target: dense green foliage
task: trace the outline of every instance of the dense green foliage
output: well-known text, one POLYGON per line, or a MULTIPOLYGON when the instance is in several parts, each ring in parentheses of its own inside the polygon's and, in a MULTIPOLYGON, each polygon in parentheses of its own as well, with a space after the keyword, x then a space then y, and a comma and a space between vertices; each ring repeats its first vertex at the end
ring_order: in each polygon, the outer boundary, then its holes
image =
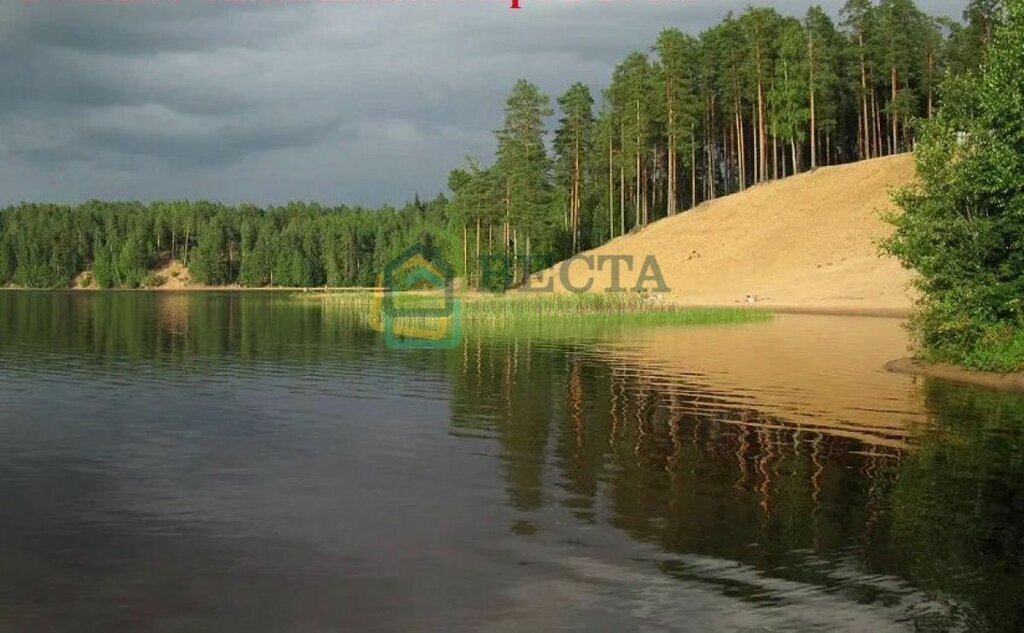
POLYGON ((964 631, 1024 631, 1024 614, 1019 607, 1024 601, 1024 507, 1018 483, 1024 480, 1024 399, 1017 393, 926 381, 923 390, 926 407, 935 414, 934 430, 924 433, 896 470, 890 494, 892 546, 907 553, 905 567, 920 578, 920 586, 940 595, 971 595, 973 599, 959 615, 964 631))
POLYGON ((926 356, 984 369, 1007 370, 1024 368, 1024 153, 1024 9, 1024 0, 1009 0, 1004 25, 996 30, 980 71, 944 83, 943 106, 933 119, 921 125, 919 146, 916 154, 920 183, 897 194, 897 201, 905 213, 892 219, 898 229, 886 247, 918 272, 923 299, 913 327, 926 356))
POLYGON ((450 199, 411 203, 400 209, 327 208, 302 203, 267 209, 202 202, 132 203, 92 202, 74 206, 24 204, 0 212, 0 284, 62 288, 87 269, 103 288, 154 285, 150 270, 172 259, 185 263, 198 283, 248 286, 372 285, 384 264, 409 244, 427 239, 470 284, 480 285, 486 276, 480 262, 493 255, 510 258, 513 283, 531 271, 709 199, 816 166, 905 151, 915 144, 917 118, 932 115, 938 81, 949 73, 966 73, 977 66, 1003 11, 1000 0, 970 0, 963 23, 926 16, 909 0, 848 0, 836 22, 819 7, 811 7, 802 20, 766 7, 752 7, 695 36, 666 28, 648 52, 632 52, 616 66, 597 106, 590 87, 575 82, 556 100, 557 116, 550 98, 527 80, 517 81, 508 99, 493 166, 472 159, 449 175, 450 199), (559 121, 550 140, 545 124, 554 114, 559 121))

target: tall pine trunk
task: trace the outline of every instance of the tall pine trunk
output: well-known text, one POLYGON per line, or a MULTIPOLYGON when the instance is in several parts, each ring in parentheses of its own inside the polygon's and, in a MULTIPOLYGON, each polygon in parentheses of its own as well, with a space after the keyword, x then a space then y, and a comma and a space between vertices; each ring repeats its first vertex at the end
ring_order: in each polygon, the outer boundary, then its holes
POLYGON ((608 199, 609 211, 609 239, 614 238, 614 215, 615 211, 614 202, 614 175, 613 152, 613 141, 611 133, 609 133, 608 156, 608 161, 609 195, 608 199))
POLYGON ((635 163, 636 171, 636 184, 634 194, 634 202, 637 226, 641 224, 641 207, 643 202, 642 179, 642 146, 641 125, 641 104, 638 99, 636 102, 636 132, 637 132, 635 149, 636 153, 636 159, 635 163))
MULTIPOLYGON (((676 151, 675 122, 675 115, 674 100, 666 94, 666 100, 668 105, 667 114, 667 216, 674 216, 676 213, 676 176, 675 159, 676 151)), ((666 92, 669 92, 668 83, 666 80, 666 92)))
POLYGON ((574 165, 572 189, 572 216, 571 220, 572 240, 572 253, 575 254, 578 249, 579 219, 580 201, 580 182, 581 178, 580 167, 580 146, 579 131, 577 128, 576 132, 574 154, 574 165))
MULTIPOLYGON (((817 166, 817 148, 816 119, 815 90, 814 55, 813 38, 808 34, 808 57, 809 79, 810 132, 810 167, 813 171, 817 166)), ((794 161, 794 173, 796 173, 796 165, 794 161)))
POLYGON ((871 131, 874 147, 874 156, 883 156, 883 150, 881 136, 881 129, 880 112, 878 102, 877 92, 875 88, 873 78, 871 84, 871 107, 872 111, 871 124, 871 131))
POLYGON ((757 97, 759 136, 758 142, 760 149, 760 159, 761 163, 759 169, 760 181, 764 181, 766 177, 768 165, 767 154, 767 126, 765 120, 766 109, 764 101, 764 91, 762 73, 762 54, 760 42, 756 46, 757 97))
POLYGON ((864 158, 872 158, 871 135, 871 127, 869 122, 868 89, 866 61, 863 53, 864 41, 863 25, 858 25, 858 33, 859 45, 861 50, 860 57, 860 66, 863 122, 864 144, 864 158))
POLYGON ((894 64, 890 69, 891 81, 891 97, 892 111, 889 116, 891 123, 891 153, 894 154, 898 152, 898 118, 895 109, 897 94, 897 70, 894 64))
POLYGON ((737 97, 735 106, 736 110, 736 134, 738 169, 739 190, 743 191, 746 186, 745 159, 744 126, 743 124, 742 111, 737 97))
POLYGON ((773 125, 772 136, 772 162, 773 180, 777 180, 779 178, 778 171, 778 138, 773 125))
POLYGON ((737 148, 739 159, 739 177, 740 183, 739 188, 741 191, 745 189, 747 184, 746 171, 746 158, 745 129, 742 106, 741 93, 741 88, 738 74, 734 63, 732 67, 733 77, 733 83, 734 109, 736 113, 737 137, 737 148))
POLYGON ((625 235, 625 183, 624 166, 620 163, 620 234, 625 235))
POLYGON ((760 147, 760 127, 759 108, 757 104, 752 107, 752 115, 753 119, 752 124, 753 160, 753 184, 759 183, 762 179, 762 175, 760 169, 760 156, 761 152, 760 147))
POLYGON ((691 209, 696 206, 697 197, 696 174, 696 154, 695 137, 693 129, 691 125, 691 161, 690 159, 691 167, 691 209))

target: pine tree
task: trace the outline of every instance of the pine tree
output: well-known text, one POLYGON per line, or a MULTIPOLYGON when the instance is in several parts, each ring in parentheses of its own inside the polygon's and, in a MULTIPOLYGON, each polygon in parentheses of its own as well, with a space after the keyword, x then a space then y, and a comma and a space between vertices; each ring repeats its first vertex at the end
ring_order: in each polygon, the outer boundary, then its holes
POLYGON ((527 262, 531 255, 531 237, 539 233, 544 225, 544 211, 547 207, 550 185, 549 178, 550 166, 543 139, 545 118, 553 114, 549 98, 530 82, 520 78, 515 84, 507 100, 504 125, 497 133, 498 146, 496 168, 501 189, 504 214, 504 234, 502 239, 506 252, 511 245, 514 262, 513 268, 516 279, 521 279, 526 271, 519 268, 519 246, 522 239, 527 262))
POLYGON ((140 234, 133 231, 123 243, 116 261, 116 279, 119 286, 125 288, 135 288, 141 285, 147 273, 148 267, 147 252, 140 234))
MULTIPOLYGON (((807 39, 799 22, 795 19, 784 22, 779 41, 779 55, 775 65, 775 75, 769 99, 771 106, 772 128, 778 137, 790 143, 791 152, 792 173, 800 172, 797 148, 797 142, 802 143, 806 135, 807 123, 811 119, 808 104, 807 69, 809 62, 806 57, 807 49, 807 39)), ((781 172, 785 174, 785 164, 781 172)))
POLYGON ((693 74, 697 61, 699 44, 694 38, 675 29, 665 29, 660 34, 655 47, 660 61, 659 79, 664 115, 664 126, 666 141, 667 167, 666 214, 671 216, 676 214, 678 206, 678 158, 681 154, 688 161, 693 140, 691 132, 696 123, 698 107, 695 89, 696 80, 693 74))
POLYGON ((872 124, 873 110, 871 106, 873 98, 872 61, 874 57, 873 47, 875 26, 874 9, 870 0, 847 0, 841 12, 844 18, 844 25, 851 39, 850 54, 856 66, 855 74, 858 80, 858 100, 860 108, 858 143, 861 149, 861 158, 865 159, 880 155, 880 149, 874 145, 874 137, 872 124))
POLYGON ((649 61, 643 53, 635 52, 629 54, 614 71, 609 93, 620 128, 621 158, 620 167, 621 184, 622 189, 628 179, 634 210, 634 226, 645 224, 648 217, 646 191, 644 186, 645 170, 652 124, 652 100, 653 78, 649 61))
POLYGON ((466 270, 467 281, 471 280, 479 290, 482 279, 480 267, 481 257, 486 249, 482 246, 484 226, 490 228, 495 220, 495 211, 500 205, 500 201, 496 200, 495 173, 493 169, 483 169, 475 159, 467 158, 465 165, 450 172, 448 182, 449 189, 453 192, 453 197, 448 206, 452 223, 462 227, 462 240, 463 266, 466 270), (474 230, 473 247, 469 243, 469 232, 471 226, 474 230), (469 257, 472 249, 473 256, 469 257))
POLYGON ((889 142, 890 153, 899 152, 903 146, 904 135, 900 134, 901 125, 905 129, 911 117, 916 114, 916 97, 910 86, 912 70, 916 69, 924 33, 924 17, 911 0, 882 0, 878 6, 880 47, 879 48, 880 60, 887 72, 891 97, 885 109, 889 122, 890 135, 889 142))
MULTIPOLYGON (((749 184, 747 166, 747 125, 744 68, 747 48, 744 30, 731 14, 727 14, 720 24, 702 34, 701 43, 707 62, 703 66, 702 83, 706 85, 705 89, 721 95, 717 100, 722 107, 726 127, 731 130, 732 138, 731 149, 736 190, 743 190, 749 184)), ((751 128, 751 138, 756 143, 756 132, 751 128)))
POLYGON ((768 138, 769 132, 767 99, 781 18, 773 8, 751 7, 740 17, 740 23, 744 30, 748 52, 747 63, 747 74, 750 82, 756 123, 755 164, 754 181, 758 183, 767 179, 768 165, 768 138))
POLYGON ((589 88, 584 84, 576 82, 557 100, 563 116, 560 121, 560 127, 556 130, 554 146, 558 176, 566 202, 565 225, 571 236, 571 253, 576 253, 579 249, 580 237, 580 220, 586 164, 590 154, 594 122, 593 111, 593 100, 589 88))
MULTIPOLYGON (((617 212, 616 201, 616 167, 619 161, 619 150, 617 144, 619 127, 612 107, 606 95, 604 104, 595 124, 594 183, 600 181, 605 184, 606 196, 602 196, 608 222, 608 230, 607 239, 615 238, 617 221, 620 216, 617 212)), ((598 224, 595 217, 595 229, 598 224)))
POLYGON ((197 281, 210 285, 219 285, 227 282, 228 276, 227 253, 225 227, 220 218, 214 217, 204 228, 199 238, 198 243, 190 259, 191 271, 197 281))
POLYGON ((820 6, 813 6, 808 11, 804 20, 806 43, 806 66, 808 90, 810 167, 814 169, 818 166, 819 130, 830 130, 835 124, 835 102, 838 97, 836 90, 838 82, 838 60, 836 52, 839 44, 837 34, 833 22, 820 6))

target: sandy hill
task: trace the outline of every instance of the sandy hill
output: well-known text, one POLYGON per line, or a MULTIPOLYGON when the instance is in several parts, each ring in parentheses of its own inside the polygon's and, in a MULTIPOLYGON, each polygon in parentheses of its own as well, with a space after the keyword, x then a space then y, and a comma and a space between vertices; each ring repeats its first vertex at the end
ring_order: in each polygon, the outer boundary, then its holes
MULTIPOLYGON (((877 241, 892 231, 880 218, 881 212, 891 209, 890 189, 913 181, 915 170, 912 155, 902 155, 825 168, 762 185, 700 205, 677 216, 652 223, 646 229, 615 239, 587 255, 631 255, 637 263, 632 273, 620 274, 621 284, 632 287, 644 256, 655 255, 674 302, 695 305, 730 305, 752 301, 759 305, 829 311, 904 312, 910 308, 913 294, 907 287, 913 276, 891 258, 879 256, 877 241)), ((594 291, 609 287, 610 267, 590 273, 583 262, 573 262, 568 279, 575 286, 583 286, 592 275, 594 291)), ((565 291, 555 274, 556 290, 565 291)))

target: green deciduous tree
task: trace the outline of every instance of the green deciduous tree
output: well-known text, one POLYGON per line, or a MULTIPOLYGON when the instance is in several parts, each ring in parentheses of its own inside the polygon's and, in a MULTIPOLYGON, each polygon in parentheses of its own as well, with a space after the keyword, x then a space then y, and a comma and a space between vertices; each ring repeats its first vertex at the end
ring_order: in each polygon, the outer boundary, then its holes
POLYGON ((886 247, 918 272, 923 299, 914 321, 916 335, 924 350, 937 358, 998 370, 1016 369, 1024 364, 1024 338, 1020 334, 1024 318, 1024 108, 1024 1, 1012 0, 1006 25, 996 28, 979 75, 949 79, 943 86, 943 104, 934 119, 921 124, 920 141, 916 157, 920 184, 900 191, 896 199, 904 214, 891 218, 897 231, 886 247))

